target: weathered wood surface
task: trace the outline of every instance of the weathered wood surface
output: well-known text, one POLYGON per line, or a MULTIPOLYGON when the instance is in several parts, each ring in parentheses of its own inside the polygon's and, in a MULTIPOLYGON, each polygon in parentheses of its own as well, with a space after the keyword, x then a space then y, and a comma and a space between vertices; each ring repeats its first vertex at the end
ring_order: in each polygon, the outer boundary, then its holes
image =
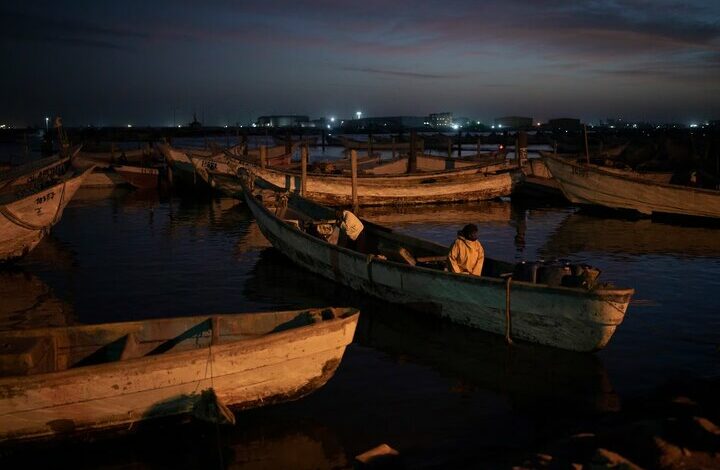
POLYGON ((53 225, 59 221, 66 206, 87 177, 92 171, 92 167, 78 175, 69 172, 65 177, 41 188, 36 188, 33 183, 22 186, 15 186, 4 188, 0 195, 0 262, 22 256, 34 248, 53 225))
MULTIPOLYGON (((509 169, 515 166, 505 160, 504 155, 498 158, 494 152, 480 157, 464 158, 452 158, 430 155, 417 155, 416 160, 418 172, 435 172, 449 170, 472 169, 477 171, 478 168, 482 168, 484 172, 495 172, 509 169)), ((408 172, 409 159, 406 156, 389 161, 380 163, 374 166, 363 169, 363 174, 384 175, 404 174, 408 172)))
POLYGON ((190 317, 0 333, 0 342, 14 344, 37 340, 50 345, 49 352, 41 366, 50 370, 34 374, 0 378, 0 440, 44 438, 127 425, 144 419, 188 413, 200 402, 202 392, 212 389, 221 403, 241 410, 299 398, 322 386, 331 378, 355 332, 358 317, 356 309, 334 309, 190 317))
MULTIPOLYGON (((457 323, 504 335, 506 326, 505 281, 498 277, 500 272, 512 272, 513 264, 486 259, 483 277, 458 274, 379 259, 330 244, 298 229, 281 218, 332 219, 333 211, 290 193, 286 212, 277 217, 246 188, 245 198, 263 233, 273 246, 299 265, 327 278, 385 300, 438 314, 457 323)), ((523 282, 513 282, 511 291, 512 307, 512 337, 535 343, 576 351, 592 351, 604 348, 623 319, 634 289, 587 289, 548 286, 523 282)), ((447 255, 448 247, 396 233, 391 230, 364 220, 366 235, 377 238, 379 243, 404 247, 416 257, 447 255)))
POLYGON ((600 168, 577 164, 552 155, 545 155, 543 159, 554 177, 559 183, 564 194, 572 202, 578 204, 598 205, 614 209, 630 209, 646 215, 658 213, 714 218, 720 218, 720 191, 695 188, 676 185, 658 183, 641 178, 612 173, 600 168))
POLYGON ((83 181, 82 188, 87 189, 92 189, 113 188, 117 186, 127 185, 126 180, 122 178, 122 176, 112 171, 109 171, 96 168, 93 172, 89 174, 85 180, 83 181))
POLYGON ((104 169, 108 168, 114 164, 140 164, 152 158, 153 150, 149 147, 129 150, 122 150, 118 149, 113 152, 78 152, 73 159, 72 163, 75 168, 81 169, 85 169, 91 166, 104 169))
MULTIPOLYGON (((493 174, 486 174, 476 168, 467 170, 445 171, 431 173, 387 176, 358 175, 357 182, 358 205, 362 206, 435 203, 487 200, 510 195, 519 175, 513 171, 506 171, 493 174)), ((352 205, 352 177, 343 175, 320 175, 311 173, 307 175, 306 189, 308 198, 325 205, 352 205)), ((240 166, 249 172, 277 186, 293 192, 300 192, 301 172, 274 168, 264 168, 240 162, 240 166)))
POLYGON ((156 188, 159 183, 159 170, 155 168, 140 166, 120 165, 113 167, 114 171, 126 182, 135 187, 141 189, 147 189, 156 188))

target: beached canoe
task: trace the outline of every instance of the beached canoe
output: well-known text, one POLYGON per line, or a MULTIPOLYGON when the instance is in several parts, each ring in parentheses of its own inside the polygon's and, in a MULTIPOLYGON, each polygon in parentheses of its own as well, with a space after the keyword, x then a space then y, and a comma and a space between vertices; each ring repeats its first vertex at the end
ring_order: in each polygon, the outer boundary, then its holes
POLYGON ((633 210, 645 215, 658 214, 668 214, 697 217, 720 218, 720 191, 696 188, 658 182, 635 175, 631 175, 610 171, 602 167, 588 166, 563 159, 547 153, 543 159, 553 176, 558 181, 565 196, 573 203, 577 204, 602 206, 613 209, 633 210))
MULTIPOLYGON (((46 438, 117 427, 152 418, 202 412, 213 406, 245 409, 301 398, 325 384, 333 375, 354 335, 359 315, 357 310, 345 307, 293 311, 170 318, 120 323, 11 331, 0 333, 0 365, 0 441, 46 438)), ((206 419, 221 418, 203 414, 206 419)))
POLYGON ((61 177, 14 186, 9 186, 0 190, 0 262, 23 256, 37 245, 43 237, 60 219, 64 209, 87 177, 93 171, 92 167, 84 171, 70 170, 61 177))
MULTIPOLYGON (((368 175, 359 175, 357 179, 358 204, 362 206, 399 205, 458 202, 487 200, 510 195, 518 176, 516 171, 509 170, 492 173, 485 173, 482 167, 466 169, 384 176, 368 175)), ((334 175, 317 174, 308 172, 306 183, 306 196, 318 203, 335 206, 352 205, 352 180, 350 175, 334 175)), ((277 168, 262 168, 256 165, 239 162, 243 169, 268 182, 289 191, 299 192, 301 185, 301 172, 296 170, 288 170, 277 168)))
POLYGON ((509 286, 501 274, 515 272, 516 265, 486 258, 482 277, 451 273, 443 270, 449 247, 394 232, 388 228, 364 220, 367 252, 358 252, 329 243, 299 227, 308 226, 311 233, 315 222, 334 220, 334 211, 254 178, 255 191, 244 182, 245 199, 262 232, 274 247, 300 266, 344 285, 385 300, 443 316, 456 323, 498 334, 506 334, 508 329, 512 338, 575 351, 592 351, 604 348, 623 319, 634 289, 604 287, 600 284, 590 288, 512 281, 509 286), (508 301, 512 304, 509 315, 505 307, 508 301))

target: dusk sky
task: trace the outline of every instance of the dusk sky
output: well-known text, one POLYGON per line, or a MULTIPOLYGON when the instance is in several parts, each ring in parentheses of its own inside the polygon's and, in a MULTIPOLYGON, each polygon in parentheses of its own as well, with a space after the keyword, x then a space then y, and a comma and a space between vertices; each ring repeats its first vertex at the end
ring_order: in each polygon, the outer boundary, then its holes
POLYGON ((349 117, 358 109, 367 116, 416 115, 445 111, 487 122, 501 115, 526 115, 541 120, 565 115, 591 121, 618 116, 634 120, 689 122, 720 118, 720 0, 552 1, 493 0, 483 1, 251 1, 95 1, 4 2, 0 10, 0 121, 16 125, 43 123, 44 116, 60 114, 68 125, 169 125, 191 121, 193 111, 209 125, 246 123, 262 114, 298 114, 349 117))

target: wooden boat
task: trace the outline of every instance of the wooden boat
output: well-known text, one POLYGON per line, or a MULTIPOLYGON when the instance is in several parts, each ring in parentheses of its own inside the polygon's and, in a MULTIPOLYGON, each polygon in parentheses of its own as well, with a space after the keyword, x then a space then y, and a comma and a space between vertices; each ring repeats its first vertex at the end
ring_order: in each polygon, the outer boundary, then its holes
POLYGON ((332 376, 354 334, 359 314, 353 309, 328 308, 294 311, 185 317, 106 324, 0 332, 0 342, 5 346, 0 353, 4 377, 0 377, 0 441, 47 438, 126 425, 147 419, 197 412, 211 404, 223 409, 223 405, 244 409, 301 398, 325 384, 332 376))
POLYGON ((126 180, 124 179, 117 173, 108 169, 96 169, 83 181, 82 188, 86 189, 98 190, 103 189, 111 189, 119 186, 123 186, 127 184, 126 180))
POLYGON ((111 152, 79 152, 73 159, 73 166, 79 169, 85 169, 91 166, 94 166, 99 169, 107 169, 116 164, 125 165, 125 164, 134 165, 140 165, 148 163, 153 157, 153 149, 148 146, 144 148, 128 150, 123 150, 119 149, 111 152))
POLYGON ((634 289, 597 287, 592 289, 555 286, 518 281, 511 284, 499 276, 515 271, 513 264, 486 258, 482 277, 451 273, 443 270, 449 247, 397 233, 388 228, 363 220, 368 252, 362 253, 332 244, 299 228, 335 218, 334 211, 254 178, 255 192, 243 182, 246 202, 255 217, 262 232, 272 245, 300 266, 344 285, 385 300, 441 315, 454 322, 498 334, 508 334, 513 338, 574 351, 592 351, 604 348, 623 319, 634 289), (506 301, 512 304, 511 312, 506 311, 506 301))
MULTIPOLYGON (((363 206, 398 205, 457 202, 487 200, 510 195, 517 176, 516 171, 504 171, 486 174, 481 167, 464 169, 402 175, 377 176, 373 175, 359 175, 357 179, 358 204, 363 206)), ((308 173, 306 183, 307 197, 319 203, 338 206, 352 204, 352 177, 347 175, 328 175, 308 173)), ((296 170, 288 170, 277 168, 262 168, 258 166, 240 162, 242 169, 274 185, 296 192, 300 191, 301 181, 301 172, 296 170)))
POLYGON ((513 196, 528 197, 543 197, 557 199, 565 199, 559 184, 552 176, 546 165, 539 159, 530 159, 522 166, 522 176, 519 183, 514 189, 513 196))
MULTIPOLYGON (((362 141, 340 136, 339 139, 341 143, 346 149, 363 150, 368 150, 371 146, 374 151, 385 150, 389 151, 394 150, 398 151, 410 149, 410 142, 386 142, 375 140, 373 140, 372 145, 367 141, 362 141)), ((418 148, 422 147, 422 139, 418 138, 418 148)))
POLYGON ((613 209, 633 210, 645 215, 658 214, 668 214, 697 217, 720 218, 720 191, 695 188, 658 182, 634 176, 608 171, 602 168, 578 164, 546 153, 542 158, 554 177, 559 183, 564 194, 572 203, 601 206, 613 209))
POLYGON ((59 176, 65 173, 71 158, 74 158, 80 150, 82 146, 77 146, 70 151, 69 156, 55 155, 13 167, 0 175, 0 187, 24 185, 38 181, 59 176))
POLYGON ((137 188, 142 189, 146 189, 157 188, 159 183, 159 177, 160 173, 158 168, 140 166, 122 165, 117 166, 113 166, 113 170, 122 177, 124 181, 137 188))
POLYGON ((80 173, 75 170, 71 170, 61 177, 39 182, 22 185, 5 187, 0 192, 0 262, 5 261, 22 256, 34 248, 44 236, 60 219, 64 209, 84 181, 92 171, 92 167, 80 173))
POLYGON ((166 160, 168 167, 168 179, 175 185, 193 185, 197 182, 197 178, 194 167, 190 158, 186 152, 174 148, 167 144, 161 143, 156 146, 166 160))

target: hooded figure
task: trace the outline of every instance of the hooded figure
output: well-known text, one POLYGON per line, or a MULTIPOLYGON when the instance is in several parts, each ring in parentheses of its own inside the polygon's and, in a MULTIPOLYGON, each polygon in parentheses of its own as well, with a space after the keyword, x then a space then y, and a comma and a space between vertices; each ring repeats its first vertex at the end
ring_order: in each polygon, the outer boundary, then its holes
POLYGON ((457 234, 457 238, 451 247, 447 259, 449 272, 475 275, 480 277, 484 261, 484 250, 478 239, 478 229, 476 225, 472 224, 468 224, 457 234))

